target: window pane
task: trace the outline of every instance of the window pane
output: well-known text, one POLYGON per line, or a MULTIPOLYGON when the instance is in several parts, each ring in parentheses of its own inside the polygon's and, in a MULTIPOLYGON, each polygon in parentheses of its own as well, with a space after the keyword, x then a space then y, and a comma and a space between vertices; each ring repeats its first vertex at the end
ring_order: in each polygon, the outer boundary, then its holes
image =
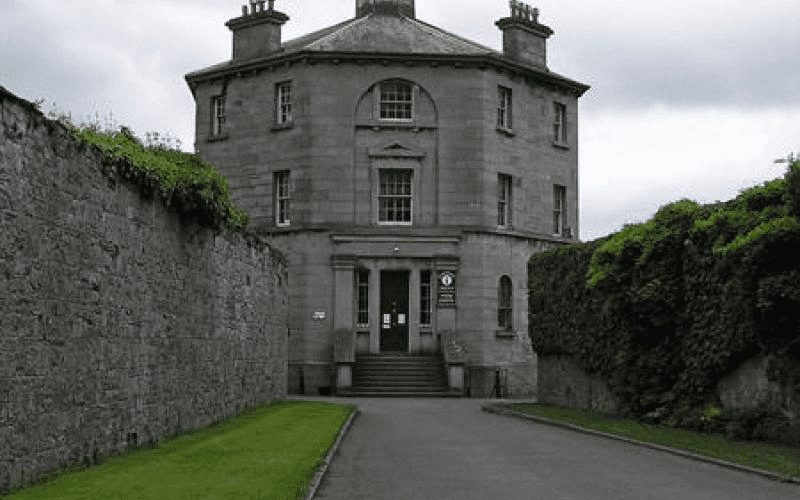
POLYGON ((512 321, 513 316, 512 301, 512 284, 511 280, 507 275, 500 278, 498 293, 498 327, 506 330, 510 330, 513 328, 512 321))
POLYGON ((292 118, 293 107, 292 102, 292 90, 291 83, 283 83, 277 85, 277 103, 278 107, 277 112, 278 124, 284 124, 290 122, 292 118))
POLYGON ((400 222, 404 223, 411 222, 412 210, 412 181, 413 171, 401 170, 384 170, 380 172, 379 191, 379 222, 400 222))
POLYGON ((380 85, 380 118, 392 120, 411 120, 413 112, 413 94, 411 85, 403 83, 385 83, 380 85))
POLYGON ((420 276, 420 325, 431 325, 431 271, 421 271, 420 276))
POLYGON ((357 301, 358 299, 357 322, 358 325, 369 325, 369 270, 359 269, 357 272, 357 301))
POLYGON ((289 189, 290 172, 286 171, 274 173, 275 219, 276 225, 288 225, 290 222, 290 193, 289 189))

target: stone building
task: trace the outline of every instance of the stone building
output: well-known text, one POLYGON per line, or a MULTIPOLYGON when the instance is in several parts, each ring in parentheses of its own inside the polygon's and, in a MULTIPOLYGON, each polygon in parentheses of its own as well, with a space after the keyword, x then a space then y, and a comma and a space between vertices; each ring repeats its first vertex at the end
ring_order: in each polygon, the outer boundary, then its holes
POLYGON ((251 223, 290 256, 289 392, 312 394, 348 391, 363 355, 394 353, 437 356, 445 365, 449 387, 476 397, 490 395, 499 380, 508 395, 529 395, 536 391, 536 356, 528 343, 527 262, 532 254, 578 240, 578 99, 589 87, 548 70, 545 42, 554 32, 538 21, 538 10, 512 0, 511 15, 496 22, 504 39, 501 53, 416 19, 414 0, 355 0, 356 17, 290 41, 281 40, 281 27, 289 19, 270 2, 254 1, 226 25, 233 33, 233 59, 185 76, 196 102, 196 147, 201 156, 227 176, 234 199, 251 217, 251 223))

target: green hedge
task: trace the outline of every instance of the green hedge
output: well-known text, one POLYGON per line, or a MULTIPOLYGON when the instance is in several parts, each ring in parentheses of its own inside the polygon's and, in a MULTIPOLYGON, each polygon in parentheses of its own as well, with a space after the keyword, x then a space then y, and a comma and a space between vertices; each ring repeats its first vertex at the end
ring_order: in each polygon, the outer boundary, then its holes
POLYGON ((529 263, 530 338, 538 353, 575 355, 587 372, 602 375, 620 401, 624 415, 636 417, 653 416, 666 420, 692 409, 715 408, 714 392, 719 379, 737 368, 741 362, 760 353, 775 354, 769 377, 800 390, 800 229, 797 220, 800 204, 800 161, 791 164, 784 177, 745 191, 729 202, 702 206, 685 199, 661 208, 652 219, 598 240, 535 255, 529 263))

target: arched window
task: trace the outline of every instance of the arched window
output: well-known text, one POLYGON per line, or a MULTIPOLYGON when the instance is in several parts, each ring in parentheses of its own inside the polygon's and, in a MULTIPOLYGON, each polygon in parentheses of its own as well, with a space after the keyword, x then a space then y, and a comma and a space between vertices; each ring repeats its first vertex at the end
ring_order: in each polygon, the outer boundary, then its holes
POLYGON ((509 276, 502 276, 499 281, 498 298, 498 326, 500 329, 508 331, 513 329, 513 313, 512 282, 509 276))

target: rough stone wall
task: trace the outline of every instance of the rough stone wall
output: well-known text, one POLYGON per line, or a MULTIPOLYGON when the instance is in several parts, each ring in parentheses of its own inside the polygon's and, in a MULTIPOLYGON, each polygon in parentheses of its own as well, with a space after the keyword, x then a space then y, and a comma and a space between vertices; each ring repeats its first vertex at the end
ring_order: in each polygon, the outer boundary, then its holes
POLYGON ((569 356, 553 355, 539 355, 538 360, 538 398, 539 402, 592 410, 608 413, 614 413, 618 407, 618 402, 608 388, 606 383, 599 376, 590 376, 585 373, 576 360, 569 356))
POLYGON ((143 200, 137 187, 104 175, 99 153, 80 147, 60 126, 48 121, 29 103, 0 88, 0 490, 33 481, 43 474, 77 462, 93 464, 102 456, 228 417, 244 407, 286 396, 287 326, 286 272, 282 256, 257 237, 227 229, 215 231, 184 220, 160 202, 143 200))
POLYGON ((718 381, 717 391, 724 408, 736 408, 755 407, 762 403, 767 403, 771 406, 781 409, 788 417, 793 418, 800 416, 800 401, 795 393, 791 390, 768 380, 767 373, 770 357, 762 355, 744 362, 736 371, 718 381))

